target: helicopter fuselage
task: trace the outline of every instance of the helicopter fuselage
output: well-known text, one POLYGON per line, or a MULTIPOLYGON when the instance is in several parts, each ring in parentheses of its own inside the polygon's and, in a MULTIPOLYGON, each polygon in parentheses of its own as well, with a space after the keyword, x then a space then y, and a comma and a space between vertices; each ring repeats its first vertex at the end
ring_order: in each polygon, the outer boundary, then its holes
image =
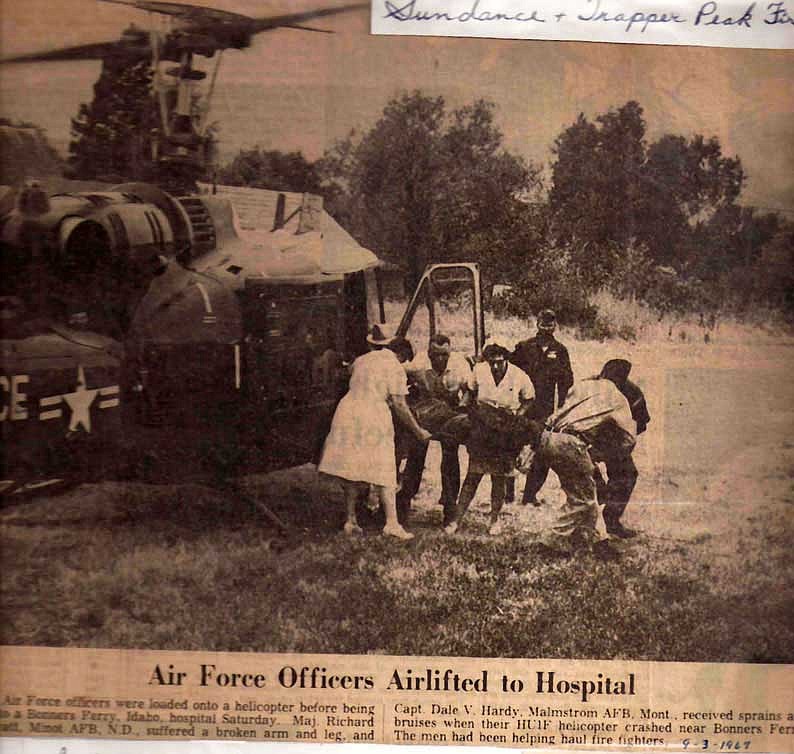
MULTIPOLYGON (((0 415, 5 455, 3 477, 79 471, 100 466, 102 475, 114 475, 114 461, 157 451, 179 473, 207 463, 233 474, 234 467, 269 469, 303 463, 316 457, 335 405, 346 389, 349 364, 366 349, 369 326, 384 319, 378 259, 331 223, 323 232, 312 197, 295 195, 290 228, 283 227, 288 213, 276 192, 259 192, 278 201, 275 227, 244 233, 228 199, 204 195, 176 197, 148 184, 126 184, 113 190, 46 197, 34 193, 18 195, 14 208, 0 215, 0 236, 4 272, 0 314, 3 322, 0 415)), ((405 335, 418 304, 434 302, 432 271, 462 271, 474 305, 474 354, 483 342, 478 266, 445 264, 430 267, 413 297, 398 333, 405 335)), ((430 335, 436 325, 431 311, 430 335)))
POLYGON ((0 421, 4 449, 3 476, 61 473, 82 467, 136 436, 133 426, 154 428, 171 438, 160 445, 184 444, 191 433, 206 446, 217 429, 241 442, 251 439, 263 446, 274 436, 280 437, 279 450, 259 453, 265 467, 309 460, 315 450, 317 429, 345 387, 345 364, 365 349, 368 320, 364 270, 328 275, 299 260, 298 267, 263 273, 259 262, 266 254, 236 236, 234 215, 228 200, 200 196, 176 197, 147 184, 128 184, 112 190, 48 196, 35 186, 19 192, 13 207, 0 214, 2 349, 0 388, 0 421))

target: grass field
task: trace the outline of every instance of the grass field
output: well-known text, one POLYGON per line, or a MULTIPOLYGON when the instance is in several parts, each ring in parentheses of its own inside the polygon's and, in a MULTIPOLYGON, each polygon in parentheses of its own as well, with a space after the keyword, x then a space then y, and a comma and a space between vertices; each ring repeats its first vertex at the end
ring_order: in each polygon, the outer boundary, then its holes
MULTIPOLYGON (((625 521, 642 532, 636 539, 620 543, 621 563, 603 563, 588 555, 551 563, 540 557, 533 544, 560 497, 552 476, 544 492, 549 506, 539 509, 509 506, 505 534, 493 539, 486 534, 488 486, 485 482, 460 534, 446 537, 440 527, 438 448, 433 444, 411 526, 417 537, 407 545, 383 540, 372 527, 362 539, 350 540, 338 533, 342 519, 342 497, 333 482, 317 478, 312 467, 242 478, 239 485, 253 498, 270 506, 290 525, 290 534, 279 537, 256 510, 207 487, 111 482, 87 485, 57 496, 1 510, 3 643, 69 646, 484 656, 619 658, 688 661, 794 662, 794 562, 790 556, 794 532, 794 440, 791 436, 794 386, 788 367, 793 349, 764 338, 753 345, 679 342, 636 345, 567 340, 577 375, 591 374, 608 357, 628 354, 635 362, 634 376, 646 391, 653 420, 634 453, 641 476, 625 521)), ((502 323, 506 336, 516 332, 514 325, 502 323)))

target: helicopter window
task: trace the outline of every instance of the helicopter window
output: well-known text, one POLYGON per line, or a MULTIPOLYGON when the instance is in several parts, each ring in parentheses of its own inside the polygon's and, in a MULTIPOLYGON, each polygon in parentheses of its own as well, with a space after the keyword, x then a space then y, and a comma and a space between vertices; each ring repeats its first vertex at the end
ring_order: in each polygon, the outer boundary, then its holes
POLYGON ((344 320, 341 302, 341 284, 335 283, 330 285, 285 285, 247 288, 244 300, 246 343, 244 354, 248 376, 248 388, 276 410, 299 406, 306 407, 327 401, 336 392, 341 363, 341 347, 344 337, 344 320))
POLYGON ((469 357, 475 357, 477 350, 477 334, 479 327, 478 321, 481 314, 476 306, 475 278, 471 269, 458 265, 443 265, 436 268, 422 280, 421 286, 406 313, 400 328, 413 345, 419 363, 425 359, 430 337, 440 332, 450 338, 452 349, 469 357))
POLYGON ((442 268, 433 271, 430 277, 430 285, 429 290, 435 305, 435 332, 444 333, 450 337, 453 350, 463 353, 472 358, 475 353, 474 331, 476 327, 476 320, 474 286, 474 276, 470 269, 458 267, 442 268))

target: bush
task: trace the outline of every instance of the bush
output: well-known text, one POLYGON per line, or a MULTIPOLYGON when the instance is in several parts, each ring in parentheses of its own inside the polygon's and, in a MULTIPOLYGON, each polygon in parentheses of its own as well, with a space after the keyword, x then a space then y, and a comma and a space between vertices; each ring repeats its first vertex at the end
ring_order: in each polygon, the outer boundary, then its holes
POLYGON ((502 296, 493 300, 494 313, 498 315, 512 315, 527 319, 547 307, 554 310, 560 323, 570 325, 587 325, 595 322, 597 311, 589 302, 587 286, 572 264, 569 249, 552 247, 538 251, 529 261, 517 280, 511 280, 512 288, 502 296))
POLYGON ((561 324, 574 327, 581 338, 601 341, 612 338, 634 342, 642 336, 666 340, 673 338, 713 341, 718 322, 730 320, 737 325, 763 326, 775 332, 788 332, 794 322, 792 285, 788 262, 794 255, 791 238, 785 236, 776 250, 775 276, 755 265, 734 268, 713 279, 702 279, 692 270, 679 270, 654 264, 645 245, 631 241, 624 245, 568 244, 564 246, 539 244, 534 251, 509 257, 511 264, 502 264, 497 279, 509 284, 508 288, 492 299, 491 308, 496 317, 515 316, 528 320, 544 308, 554 309, 561 324))
POLYGON ((602 342, 608 339, 616 338, 632 342, 637 341, 637 331, 632 325, 625 323, 616 323, 606 314, 598 313, 592 322, 587 322, 580 324, 577 331, 577 335, 580 339, 587 340, 595 340, 602 342))

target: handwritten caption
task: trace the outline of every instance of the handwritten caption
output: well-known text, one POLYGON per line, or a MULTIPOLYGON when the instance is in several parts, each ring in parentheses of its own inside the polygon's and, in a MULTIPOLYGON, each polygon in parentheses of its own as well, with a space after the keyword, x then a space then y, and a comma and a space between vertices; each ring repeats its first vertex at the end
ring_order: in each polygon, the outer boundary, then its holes
POLYGON ((723 2, 716 0, 690 3, 672 0, 667 5, 637 0, 465 0, 374 0, 372 7, 372 32, 378 34, 429 35, 540 39, 787 49, 794 49, 794 0, 776 0, 772 2, 723 2))

